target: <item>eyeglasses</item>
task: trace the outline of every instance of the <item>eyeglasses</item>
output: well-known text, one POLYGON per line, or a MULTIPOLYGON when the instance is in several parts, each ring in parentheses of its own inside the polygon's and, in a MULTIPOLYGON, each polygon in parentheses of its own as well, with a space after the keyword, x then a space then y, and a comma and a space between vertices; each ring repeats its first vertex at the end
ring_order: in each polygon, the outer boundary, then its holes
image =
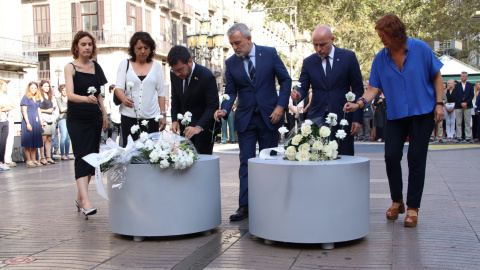
POLYGON ((182 73, 187 65, 188 64, 184 64, 183 67, 176 69, 177 70, 171 69, 172 73, 173 72, 177 74, 178 73, 182 73))

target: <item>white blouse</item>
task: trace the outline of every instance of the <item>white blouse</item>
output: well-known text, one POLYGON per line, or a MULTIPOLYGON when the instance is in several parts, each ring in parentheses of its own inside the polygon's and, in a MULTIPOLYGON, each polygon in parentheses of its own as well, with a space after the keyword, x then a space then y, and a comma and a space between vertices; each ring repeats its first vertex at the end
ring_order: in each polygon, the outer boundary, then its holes
POLYGON ((128 58, 127 60, 121 62, 118 69, 116 83, 115 87, 121 89, 125 92, 126 97, 132 98, 134 102, 134 106, 136 110, 136 115, 133 108, 125 107, 122 103, 120 106, 120 113, 125 116, 132 118, 147 119, 151 119, 160 114, 160 110, 158 101, 158 97, 165 97, 165 89, 162 64, 156 61, 154 61, 151 69, 143 81, 139 79, 134 70, 131 63, 129 65, 128 71, 126 71, 128 58), (126 82, 133 82, 134 84, 131 90, 126 86, 126 82))

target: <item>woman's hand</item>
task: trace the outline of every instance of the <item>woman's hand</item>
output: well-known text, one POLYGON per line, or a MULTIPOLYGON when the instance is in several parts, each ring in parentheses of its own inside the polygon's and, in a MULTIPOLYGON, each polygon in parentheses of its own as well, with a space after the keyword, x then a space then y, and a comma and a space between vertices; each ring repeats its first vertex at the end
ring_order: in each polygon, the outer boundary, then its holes
POLYGON ((348 102, 344 105, 344 112, 348 113, 350 112, 354 112, 360 108, 360 105, 358 103, 348 102))
POLYGON ((26 125, 27 129, 27 131, 31 132, 33 130, 31 125, 29 124, 31 123, 27 123, 26 125))
POLYGON ((103 115, 103 125, 102 127, 104 131, 109 127, 109 122, 107 117, 105 116, 107 115, 103 115))
POLYGON ((121 102, 125 105, 124 106, 131 108, 133 108, 134 104, 134 103, 133 99, 127 97, 121 102))
POLYGON ((97 104, 98 100, 97 99, 94 95, 90 95, 86 96, 87 100, 86 101, 87 103, 96 104, 97 104))

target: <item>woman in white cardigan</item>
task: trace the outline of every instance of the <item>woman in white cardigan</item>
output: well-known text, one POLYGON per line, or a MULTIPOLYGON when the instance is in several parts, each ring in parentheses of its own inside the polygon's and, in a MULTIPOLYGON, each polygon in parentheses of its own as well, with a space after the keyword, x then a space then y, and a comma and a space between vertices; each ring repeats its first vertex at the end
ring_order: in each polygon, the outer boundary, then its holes
POLYGON ((155 42, 147 32, 137 32, 130 38, 130 45, 128 51, 131 58, 121 62, 118 69, 116 84, 115 94, 122 103, 120 106, 122 135, 123 139, 123 148, 127 143, 127 138, 130 134, 133 140, 137 140, 141 132, 153 133, 166 128, 165 94, 164 77, 163 75, 162 64, 153 60, 156 46, 155 42), (140 129, 138 131, 132 130, 133 125, 138 125, 140 129), (155 119, 160 115, 164 116, 157 123, 155 119), (148 121, 147 127, 141 123, 145 120, 148 121))

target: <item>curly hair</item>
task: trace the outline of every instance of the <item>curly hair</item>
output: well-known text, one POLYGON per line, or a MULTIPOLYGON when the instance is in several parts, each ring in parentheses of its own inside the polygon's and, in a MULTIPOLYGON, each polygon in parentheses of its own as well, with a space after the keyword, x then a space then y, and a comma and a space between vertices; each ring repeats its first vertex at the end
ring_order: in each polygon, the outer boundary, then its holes
POLYGON ((394 14, 386 14, 379 19, 376 23, 375 30, 383 31, 386 36, 394 41, 399 42, 402 44, 406 44, 407 40, 406 28, 403 22, 394 14))
POLYGON ((155 42, 148 32, 138 32, 134 33, 130 40, 129 44, 128 53, 131 57, 132 62, 136 62, 136 56, 134 50, 134 48, 138 40, 139 40, 146 44, 150 47, 150 53, 147 57, 147 63, 151 62, 153 57, 155 54, 156 44, 155 42))
POLYGON ((90 55, 89 59, 92 59, 96 57, 97 51, 96 41, 94 37, 89 33, 84 31, 78 31, 75 35, 73 40, 72 41, 71 50, 70 50, 72 54, 74 59, 76 59, 79 57, 78 50, 78 44, 80 39, 87 36, 88 37, 92 40, 92 46, 93 46, 91 55, 90 55))

